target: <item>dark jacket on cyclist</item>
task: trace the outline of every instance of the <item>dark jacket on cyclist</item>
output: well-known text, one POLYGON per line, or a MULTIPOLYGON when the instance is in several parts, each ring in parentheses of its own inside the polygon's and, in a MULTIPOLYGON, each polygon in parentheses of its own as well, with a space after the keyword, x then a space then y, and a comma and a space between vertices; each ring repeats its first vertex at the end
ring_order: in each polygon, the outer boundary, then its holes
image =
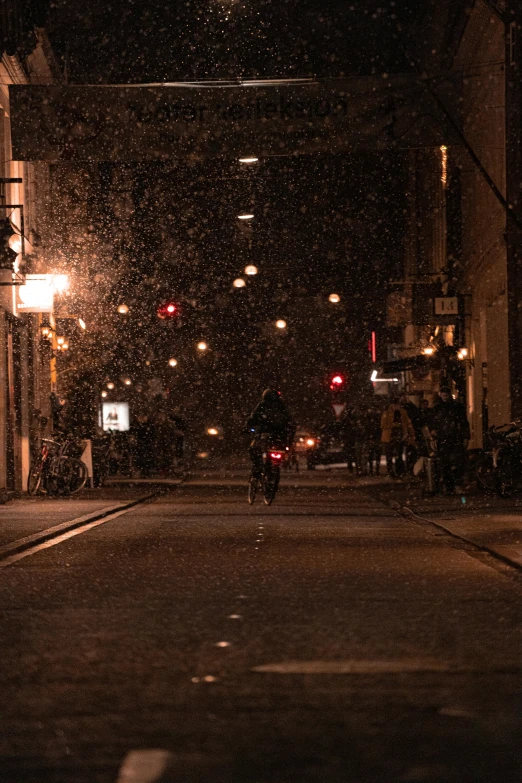
POLYGON ((248 431, 256 435, 269 434, 280 440, 287 446, 291 445, 295 432, 295 425, 289 412, 284 403, 281 399, 278 392, 268 389, 263 394, 263 399, 254 410, 247 423, 247 427, 248 431))

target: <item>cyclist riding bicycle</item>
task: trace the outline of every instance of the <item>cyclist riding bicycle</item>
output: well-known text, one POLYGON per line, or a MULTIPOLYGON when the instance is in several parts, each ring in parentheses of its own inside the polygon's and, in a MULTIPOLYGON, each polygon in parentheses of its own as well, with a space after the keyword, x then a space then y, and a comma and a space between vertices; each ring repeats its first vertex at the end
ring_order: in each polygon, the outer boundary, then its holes
POLYGON ((254 437, 249 446, 249 454, 253 464, 253 475, 260 476, 263 468, 263 440, 268 436, 280 442, 285 447, 292 445, 296 427, 290 414, 282 399, 280 392, 269 387, 263 393, 261 402, 257 406, 248 420, 247 427, 248 432, 254 433, 254 437))

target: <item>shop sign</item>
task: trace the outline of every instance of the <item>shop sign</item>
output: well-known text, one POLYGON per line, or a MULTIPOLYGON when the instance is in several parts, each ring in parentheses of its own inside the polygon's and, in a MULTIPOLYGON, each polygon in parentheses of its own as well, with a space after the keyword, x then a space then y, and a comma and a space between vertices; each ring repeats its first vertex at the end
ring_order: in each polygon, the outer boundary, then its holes
POLYGON ((238 156, 252 149, 258 156, 351 152, 363 149, 379 150, 391 147, 438 146, 447 140, 444 118, 420 123, 419 118, 438 113, 433 101, 416 76, 396 75, 391 77, 372 76, 354 79, 310 80, 254 80, 237 83, 180 83, 141 85, 42 85, 17 84, 9 86, 13 156, 17 160, 165 160, 214 156, 238 156))
POLYGON ((28 273, 25 277, 25 285, 17 286, 17 304, 16 308, 18 313, 53 313, 54 293, 53 274, 47 274, 37 275, 28 273))
POLYGON ((129 431, 129 404, 126 402, 103 402, 100 408, 100 423, 104 431, 129 431))

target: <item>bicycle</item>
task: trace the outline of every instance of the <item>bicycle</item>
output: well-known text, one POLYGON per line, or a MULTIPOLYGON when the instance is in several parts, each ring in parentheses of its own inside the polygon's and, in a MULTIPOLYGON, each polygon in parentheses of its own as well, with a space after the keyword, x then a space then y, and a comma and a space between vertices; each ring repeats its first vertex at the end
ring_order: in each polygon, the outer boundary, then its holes
POLYGON ((48 438, 42 437, 40 448, 31 465, 29 473, 27 490, 29 495, 34 496, 42 491, 48 495, 72 495, 79 491, 85 486, 88 476, 87 466, 73 454, 81 454, 81 448, 76 440, 72 438, 65 438, 62 442, 48 438))
POLYGON ((266 438, 260 444, 262 451, 262 461, 260 469, 254 469, 249 479, 248 494, 248 501, 251 506, 254 502, 259 488, 263 491, 264 504, 269 505, 273 502, 279 486, 280 476, 280 469, 288 454, 289 448, 285 446, 279 441, 274 441, 266 438))
POLYGON ((486 434, 487 447, 478 461, 475 468, 475 474, 478 486, 487 491, 495 492, 504 497, 519 487, 522 479, 522 431, 521 422, 516 421, 507 424, 490 427, 486 434))

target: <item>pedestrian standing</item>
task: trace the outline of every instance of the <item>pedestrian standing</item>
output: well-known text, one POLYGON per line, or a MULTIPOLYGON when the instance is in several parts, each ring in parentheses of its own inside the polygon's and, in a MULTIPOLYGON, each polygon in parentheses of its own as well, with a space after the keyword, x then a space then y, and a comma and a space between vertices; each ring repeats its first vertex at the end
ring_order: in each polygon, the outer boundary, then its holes
POLYGON ((421 437, 422 437, 420 421, 421 421, 420 409, 410 400, 406 394, 402 394, 400 400, 401 407, 407 412, 413 428, 415 436, 415 441, 407 444, 405 450, 406 464, 406 468, 409 472, 413 472, 413 468, 418 456, 418 449, 421 437))
POLYGON ((136 464, 140 472, 141 477, 145 478, 150 476, 154 466, 155 430, 155 426, 148 415, 142 415, 137 417, 137 421, 134 433, 136 441, 136 464))
POLYGON ((160 474, 164 477, 168 476, 171 472, 174 454, 176 432, 175 427, 164 410, 159 410, 156 415, 154 423, 155 427, 155 445, 156 467, 160 474))
POLYGON ((466 453, 470 437, 470 429, 464 406, 453 399, 450 386, 441 386, 439 393, 439 400, 431 412, 431 423, 432 433, 437 442, 437 453, 444 491, 448 494, 461 491, 461 486, 466 464, 466 453))
POLYGON ((369 475, 379 475, 380 471, 380 462, 382 449, 381 446, 381 416, 377 408, 369 407, 364 418, 364 429, 365 447, 366 463, 369 475))
POLYGON ((381 440, 385 451, 388 474, 393 477, 399 478, 403 475, 405 468, 403 453, 405 446, 412 445, 415 443, 415 435, 411 421, 407 413, 397 401, 392 401, 386 410, 383 412, 381 420, 381 440))

